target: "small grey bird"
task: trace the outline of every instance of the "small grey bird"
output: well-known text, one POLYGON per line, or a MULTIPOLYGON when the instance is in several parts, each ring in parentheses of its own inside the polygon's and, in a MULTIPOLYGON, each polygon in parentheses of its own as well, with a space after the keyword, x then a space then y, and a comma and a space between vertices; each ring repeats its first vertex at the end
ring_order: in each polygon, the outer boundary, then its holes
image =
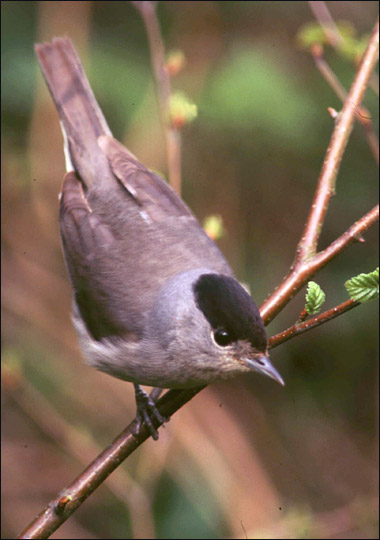
POLYGON ((283 383, 281 376, 269 361, 266 331, 258 310, 250 296, 235 278, 231 269, 215 244, 205 233, 187 206, 162 178, 148 169, 130 152, 113 137, 93 94, 73 44, 69 38, 54 38, 51 43, 36 44, 35 48, 42 71, 58 111, 65 142, 66 173, 61 191, 59 221, 64 255, 73 290, 73 319, 83 354, 90 365, 115 377, 134 383, 137 403, 137 424, 146 423, 154 438, 159 437, 153 425, 155 418, 163 421, 152 399, 140 388, 140 384, 164 388, 192 388, 254 370, 283 383))

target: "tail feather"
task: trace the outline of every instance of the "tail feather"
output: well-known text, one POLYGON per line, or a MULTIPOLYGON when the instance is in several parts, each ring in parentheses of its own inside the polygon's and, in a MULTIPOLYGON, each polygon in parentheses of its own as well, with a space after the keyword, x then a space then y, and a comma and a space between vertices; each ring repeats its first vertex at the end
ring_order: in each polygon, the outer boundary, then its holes
POLYGON ((36 44, 35 49, 43 74, 59 114, 70 159, 65 160, 67 164, 71 163, 88 189, 94 182, 106 181, 111 176, 107 158, 98 146, 98 138, 102 135, 112 135, 101 110, 94 96, 75 49, 69 38, 54 38, 51 43, 36 44))

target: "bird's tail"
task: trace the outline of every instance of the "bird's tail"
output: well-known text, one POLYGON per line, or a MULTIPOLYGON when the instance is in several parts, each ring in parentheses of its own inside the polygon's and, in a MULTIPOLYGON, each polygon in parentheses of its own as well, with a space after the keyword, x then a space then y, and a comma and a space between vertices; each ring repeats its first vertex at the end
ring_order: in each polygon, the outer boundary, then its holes
POLYGON ((71 40, 66 38, 54 38, 51 43, 47 42, 35 45, 35 50, 45 79, 58 111, 60 118, 66 145, 66 165, 68 169, 74 168, 86 186, 90 187, 94 182, 105 181, 109 177, 110 171, 107 158, 98 146, 98 138, 102 135, 112 135, 100 108, 94 96, 75 48, 71 40))

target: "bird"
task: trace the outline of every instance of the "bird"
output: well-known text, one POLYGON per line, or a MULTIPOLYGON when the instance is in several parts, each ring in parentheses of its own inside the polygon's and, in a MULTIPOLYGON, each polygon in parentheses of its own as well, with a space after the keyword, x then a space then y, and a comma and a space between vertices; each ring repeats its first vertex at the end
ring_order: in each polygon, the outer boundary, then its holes
POLYGON ((129 150, 114 138, 93 93, 74 45, 69 37, 56 37, 50 42, 35 44, 35 51, 44 77, 58 112, 63 135, 66 168, 59 199, 59 226, 64 257, 73 292, 72 318, 86 362, 102 372, 134 384, 137 408, 135 434, 143 423, 154 439, 159 438, 155 423, 168 420, 160 415, 153 398, 142 389, 141 384, 161 389, 194 388, 243 373, 255 371, 271 378, 283 385, 284 381, 269 359, 267 334, 258 308, 245 288, 240 284, 220 250, 205 232, 189 208, 163 178, 143 165, 129 150))

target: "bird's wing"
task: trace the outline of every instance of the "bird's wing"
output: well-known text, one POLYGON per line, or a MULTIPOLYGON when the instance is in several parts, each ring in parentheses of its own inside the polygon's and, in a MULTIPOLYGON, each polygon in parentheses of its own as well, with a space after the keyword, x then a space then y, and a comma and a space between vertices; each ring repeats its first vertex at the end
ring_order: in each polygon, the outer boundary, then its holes
POLYGON ((120 249, 120 241, 109 226, 103 221, 101 217, 92 211, 85 198, 82 185, 75 172, 69 172, 64 177, 60 199, 60 228, 66 263, 73 286, 75 299, 88 330, 95 340, 111 336, 122 336, 131 339, 138 338, 141 328, 141 314, 137 306, 122 293, 128 286, 127 276, 122 270, 125 266, 123 253, 120 249), (126 310, 126 300, 128 305, 126 310))
POLYGON ((140 210, 146 213, 147 217, 154 221, 158 221, 172 217, 177 217, 182 216, 191 219, 195 219, 191 211, 187 206, 167 183, 157 174, 148 169, 130 152, 125 147, 112 137, 104 135, 98 138, 98 144, 108 159, 113 173, 122 185, 134 199, 140 210))

